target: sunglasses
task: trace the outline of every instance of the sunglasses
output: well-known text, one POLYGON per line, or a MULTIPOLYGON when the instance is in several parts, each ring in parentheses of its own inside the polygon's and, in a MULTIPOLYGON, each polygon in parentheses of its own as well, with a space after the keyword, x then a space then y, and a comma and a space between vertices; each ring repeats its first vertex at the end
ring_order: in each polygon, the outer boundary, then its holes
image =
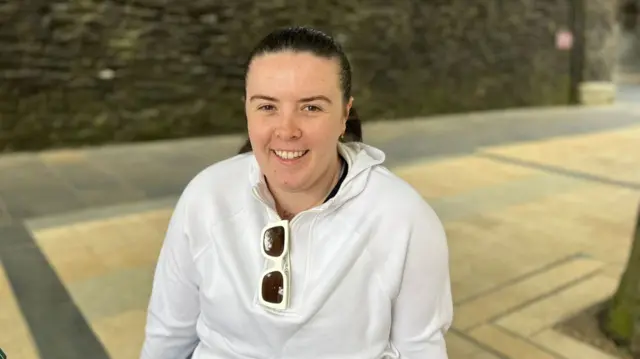
POLYGON ((261 236, 261 249, 263 256, 272 263, 262 275, 259 301, 265 307, 276 310, 283 310, 288 308, 289 303, 290 281, 290 264, 289 251, 290 247, 289 228, 289 222, 285 220, 267 225, 262 231, 261 236))

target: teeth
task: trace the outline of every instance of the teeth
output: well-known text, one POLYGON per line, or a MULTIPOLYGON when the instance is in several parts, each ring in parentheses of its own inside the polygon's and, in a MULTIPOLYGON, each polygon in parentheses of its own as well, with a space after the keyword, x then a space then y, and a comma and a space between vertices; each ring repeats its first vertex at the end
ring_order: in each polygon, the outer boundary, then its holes
POLYGON ((294 159, 300 157, 305 154, 306 151, 281 151, 275 150, 277 151, 274 151, 278 157, 285 159, 294 159))

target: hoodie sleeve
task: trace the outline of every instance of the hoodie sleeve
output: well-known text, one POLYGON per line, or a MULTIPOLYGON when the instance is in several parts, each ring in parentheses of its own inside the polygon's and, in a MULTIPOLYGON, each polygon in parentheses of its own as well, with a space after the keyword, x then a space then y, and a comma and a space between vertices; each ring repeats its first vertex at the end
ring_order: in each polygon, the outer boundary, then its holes
POLYGON ((394 303, 393 312, 393 322, 391 332, 391 342, 403 359, 448 359, 444 335, 450 327, 453 316, 453 307, 451 291, 447 240, 444 229, 437 214, 424 202, 414 215, 406 255, 399 291, 394 303))
POLYGON ((191 249, 187 223, 187 217, 188 195, 186 190, 179 200, 172 215, 156 267, 148 310, 145 337, 141 354, 141 359, 180 359, 187 358, 194 350, 198 342, 196 324, 200 311, 199 299, 198 274, 195 266, 191 249))

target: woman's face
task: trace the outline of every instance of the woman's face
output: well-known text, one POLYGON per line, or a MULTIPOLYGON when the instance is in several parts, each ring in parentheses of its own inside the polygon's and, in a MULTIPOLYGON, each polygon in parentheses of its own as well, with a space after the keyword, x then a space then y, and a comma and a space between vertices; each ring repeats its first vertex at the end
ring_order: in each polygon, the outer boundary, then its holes
POLYGON ((339 76, 340 70, 338 60, 319 57, 307 52, 290 52, 286 51, 258 56, 252 60, 247 76, 245 107, 248 123, 248 132, 254 154, 263 173, 267 178, 269 185, 291 192, 303 191, 312 187, 337 164, 337 144, 340 136, 345 130, 346 116, 353 100, 345 105, 342 95, 339 76))

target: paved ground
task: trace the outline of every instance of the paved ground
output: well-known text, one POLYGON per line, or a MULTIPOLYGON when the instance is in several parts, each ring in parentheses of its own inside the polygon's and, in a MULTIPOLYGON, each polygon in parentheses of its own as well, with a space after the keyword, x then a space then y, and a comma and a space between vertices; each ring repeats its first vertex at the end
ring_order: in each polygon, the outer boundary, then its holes
MULTIPOLYGON (((451 359, 493 359, 497 358, 560 359, 608 358, 605 354, 552 330, 553 323, 608 296, 615 287, 628 247, 633 219, 640 196, 640 107, 622 103, 608 108, 524 110, 444 117, 432 120, 369 124, 365 129, 368 142, 388 152, 388 166, 418 188, 442 217, 450 239, 456 320, 449 337, 451 359)), ((233 136, 81 150, 0 156, 0 344, 11 358, 132 359, 138 355, 154 264, 173 203, 188 179, 208 164, 234 154, 243 138, 233 136)))

